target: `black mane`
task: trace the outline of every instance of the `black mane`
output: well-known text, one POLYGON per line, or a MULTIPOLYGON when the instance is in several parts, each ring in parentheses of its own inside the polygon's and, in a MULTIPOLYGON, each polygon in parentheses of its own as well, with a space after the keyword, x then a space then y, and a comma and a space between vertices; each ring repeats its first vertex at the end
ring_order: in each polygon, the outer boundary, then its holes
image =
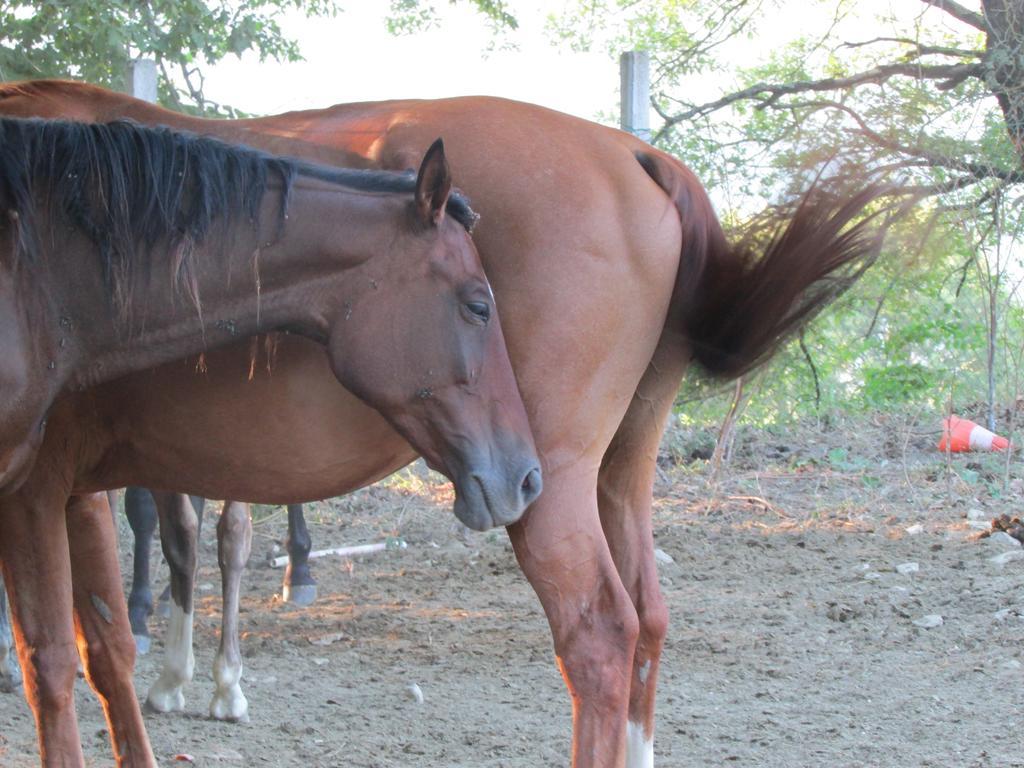
MULTIPOLYGON (((48 201, 50 213, 81 229, 99 248, 104 276, 118 309, 126 313, 131 275, 143 252, 148 255, 157 244, 166 243, 179 261, 176 270, 186 283, 190 281, 192 248, 203 240, 215 222, 242 218, 257 223, 260 206, 270 180, 276 178, 283 186, 279 215, 283 221, 295 176, 307 176, 368 193, 412 194, 416 179, 408 174, 323 167, 161 127, 146 127, 125 119, 103 124, 33 119, 0 118, 0 204, 16 224, 17 260, 37 261, 40 238, 34 208, 43 200, 48 201)), ((453 193, 447 211, 469 231, 477 218, 464 198, 453 193)))
MULTIPOLYGON (((403 194, 413 195, 416 185, 416 173, 412 171, 388 171, 344 168, 312 164, 304 161, 294 160, 293 164, 297 174, 314 178, 356 190, 372 193, 403 194)), ((464 195, 457 190, 453 190, 446 205, 446 213, 451 216, 470 233, 480 217, 473 211, 464 195)))

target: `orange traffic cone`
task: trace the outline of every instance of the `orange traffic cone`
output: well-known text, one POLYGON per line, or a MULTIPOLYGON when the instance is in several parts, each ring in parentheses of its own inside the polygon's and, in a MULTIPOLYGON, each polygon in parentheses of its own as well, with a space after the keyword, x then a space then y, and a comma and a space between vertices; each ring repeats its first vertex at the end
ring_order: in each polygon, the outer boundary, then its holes
POLYGON ((939 451, 946 451, 948 442, 948 450, 952 452, 964 452, 977 450, 1004 451, 1010 446, 1008 440, 969 420, 951 416, 943 421, 943 435, 938 445, 939 451))

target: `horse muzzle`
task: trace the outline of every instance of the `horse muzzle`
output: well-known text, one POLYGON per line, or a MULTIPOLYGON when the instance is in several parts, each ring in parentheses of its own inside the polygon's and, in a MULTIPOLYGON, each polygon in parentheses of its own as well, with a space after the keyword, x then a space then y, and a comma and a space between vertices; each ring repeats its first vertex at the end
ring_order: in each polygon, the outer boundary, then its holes
POLYGON ((516 522, 542 491, 542 475, 536 456, 518 461, 510 461, 507 457, 490 465, 476 463, 458 474, 455 479, 456 499, 454 505, 454 514, 464 524, 475 531, 484 531, 494 527, 509 525, 516 522))

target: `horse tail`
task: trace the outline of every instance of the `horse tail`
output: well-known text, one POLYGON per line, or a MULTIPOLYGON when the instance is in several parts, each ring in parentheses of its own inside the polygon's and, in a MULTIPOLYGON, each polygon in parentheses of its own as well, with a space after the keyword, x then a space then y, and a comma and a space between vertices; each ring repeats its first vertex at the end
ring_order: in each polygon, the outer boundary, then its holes
POLYGON ((818 198, 813 188, 802 200, 786 226, 775 231, 760 258, 746 244, 730 245, 704 189, 690 169, 670 156, 652 149, 634 152, 642 167, 676 204, 682 227, 682 252, 669 320, 687 336, 693 358, 714 378, 733 379, 764 363, 791 334, 855 282, 877 257, 881 238, 866 229, 867 219, 848 227, 880 193, 877 187, 867 188, 843 203, 818 198))

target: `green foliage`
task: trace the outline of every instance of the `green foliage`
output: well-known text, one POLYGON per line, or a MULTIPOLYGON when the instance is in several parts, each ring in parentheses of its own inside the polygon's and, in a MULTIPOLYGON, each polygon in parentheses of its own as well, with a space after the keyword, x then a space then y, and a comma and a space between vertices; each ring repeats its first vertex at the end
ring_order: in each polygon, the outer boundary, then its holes
POLYGON ((892 363, 885 365, 864 365, 862 392, 864 405, 873 408, 885 408, 926 397, 931 392, 935 390, 938 383, 938 373, 921 363, 892 363))
POLYGON ((127 64, 139 55, 155 58, 161 73, 160 96, 164 105, 232 116, 236 111, 208 101, 202 93, 201 67, 215 63, 230 54, 238 56, 254 50, 262 60, 294 61, 302 58, 297 43, 284 37, 278 21, 284 11, 297 8, 310 15, 334 15, 338 9, 334 0, 235 0, 229 3, 204 0, 114 0, 110 2, 35 0, 0 0, 0 79, 11 80, 47 77, 71 77, 114 88, 123 88, 127 64))
MULTIPOLYGON (((390 33, 394 35, 411 35, 438 26, 440 22, 440 15, 436 4, 422 0, 391 0, 389 16, 386 23, 390 33)), ((494 33, 518 28, 518 19, 509 11, 508 4, 502 0, 448 0, 449 5, 468 4, 474 6, 475 10, 487 19, 494 33)))
MULTIPOLYGON (((0 0, 0 81, 50 77, 75 78, 116 89, 124 88, 127 64, 137 57, 151 57, 158 63, 160 103, 187 112, 234 117, 241 116, 237 109, 211 101, 203 91, 203 69, 230 55, 239 56, 253 51, 261 60, 292 61, 302 60, 299 42, 286 38, 280 23, 285 12, 298 11, 310 16, 335 17, 342 9, 337 0, 113 0, 101 3, 89 0, 0 0)), ((392 0, 392 14, 388 23, 394 34, 414 32, 436 22, 436 6, 426 0, 392 0)), ((517 22, 501 0, 450 0, 469 4, 499 27, 515 29, 517 22)))

